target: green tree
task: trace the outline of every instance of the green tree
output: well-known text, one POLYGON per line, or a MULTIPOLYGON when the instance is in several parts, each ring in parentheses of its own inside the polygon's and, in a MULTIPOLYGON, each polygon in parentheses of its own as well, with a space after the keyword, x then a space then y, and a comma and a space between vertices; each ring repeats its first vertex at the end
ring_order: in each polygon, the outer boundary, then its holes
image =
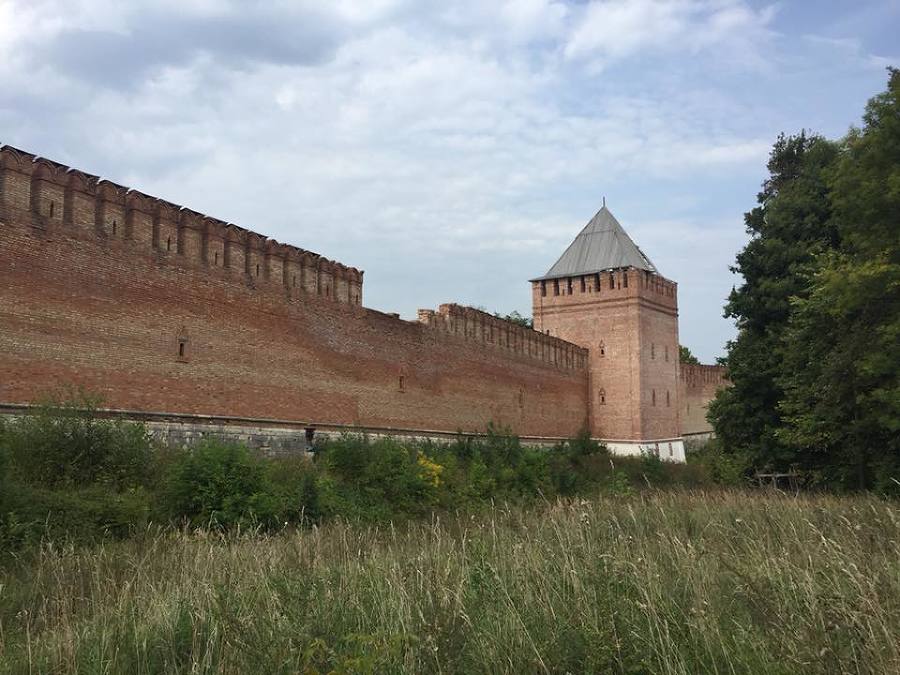
POLYGON ((243 525, 272 525, 278 522, 278 503, 272 484, 266 474, 264 461, 244 446, 207 439, 188 451, 180 454, 170 468, 163 490, 163 500, 169 516, 174 520, 185 520, 193 526, 227 528, 243 525))
POLYGON ((4 447, 10 464, 9 471, 17 480, 54 489, 80 487, 102 483, 120 491, 148 484, 153 470, 152 448, 148 431, 143 424, 103 418, 100 413, 101 400, 78 388, 68 388, 50 395, 31 411, 8 424, 0 443, 4 447))
POLYGON ((737 320, 738 336, 729 344, 725 363, 733 386, 720 392, 710 406, 709 417, 726 451, 743 455, 753 465, 786 466, 796 461, 795 450, 777 433, 783 424, 778 406, 784 395, 779 379, 782 373, 782 337, 790 316, 791 298, 808 296, 809 275, 817 266, 817 256, 837 246, 839 234, 832 221, 826 178, 828 170, 837 158, 838 146, 821 137, 803 132, 794 136, 781 135, 774 146, 767 166, 770 174, 757 197, 758 205, 745 215, 746 230, 751 237, 731 269, 743 277, 743 284, 731 292, 724 314, 737 320))
POLYGON ((493 313, 495 317, 526 328, 533 328, 533 319, 521 315, 518 311, 515 310, 508 314, 504 315, 497 312, 493 313))
POLYGON ((900 476, 900 247, 900 71, 891 68, 888 89, 868 102, 863 129, 850 131, 830 176, 830 200, 841 243, 840 251, 821 257, 821 268, 810 277, 810 291, 794 299, 791 318, 784 340, 784 370, 779 382, 785 394, 778 409, 786 425, 778 433, 779 439, 798 447, 805 465, 819 470, 827 480, 862 488, 873 487, 897 493, 900 476))
POLYGON ((700 363, 699 359, 693 354, 689 348, 683 345, 679 345, 680 362, 690 364, 697 365, 701 364, 700 363))

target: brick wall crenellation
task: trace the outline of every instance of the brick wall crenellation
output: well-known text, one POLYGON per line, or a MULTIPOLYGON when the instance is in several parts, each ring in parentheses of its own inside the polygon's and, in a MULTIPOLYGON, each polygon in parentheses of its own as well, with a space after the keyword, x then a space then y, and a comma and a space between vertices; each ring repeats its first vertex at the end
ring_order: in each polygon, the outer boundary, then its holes
POLYGON ((199 265, 210 269, 221 268, 236 276, 245 275, 250 286, 268 285, 287 289, 289 296, 304 292, 322 296, 338 302, 358 306, 362 304, 363 272, 308 251, 276 241, 233 224, 227 223, 32 154, 5 145, 0 147, 0 218, 28 223, 39 229, 58 227, 71 230, 82 236, 92 235, 107 240, 125 240, 139 248, 172 258, 182 264, 199 265))
POLYGON ((629 300, 633 298, 639 298, 651 304, 674 311, 677 309, 677 283, 654 273, 633 268, 627 268, 554 279, 532 281, 532 291, 535 306, 548 305, 559 307, 571 306, 582 310, 588 301, 606 302, 613 299, 629 300))
POLYGON ((483 431, 490 422, 529 436, 565 437, 575 435, 587 423, 587 371, 577 365, 585 353, 575 346, 455 305, 445 305, 435 313, 441 320, 462 317, 459 335, 420 321, 407 321, 361 306, 361 274, 309 252, 280 244, 257 234, 79 172, 4 148, 0 159, 0 403, 25 404, 66 383, 82 385, 116 409, 308 421, 364 428, 438 430, 446 433, 483 431), (491 327, 506 330, 510 347, 486 342, 491 327), (475 318, 489 329, 475 337, 475 318), (545 354, 556 352, 554 361, 534 355, 543 347, 545 354))
POLYGON ((576 370, 587 370, 588 350, 564 340, 494 316, 484 311, 451 303, 441 305, 438 310, 419 310, 418 315, 419 322, 433 330, 478 343, 490 348, 502 350, 525 358, 534 359, 565 369, 576 370))

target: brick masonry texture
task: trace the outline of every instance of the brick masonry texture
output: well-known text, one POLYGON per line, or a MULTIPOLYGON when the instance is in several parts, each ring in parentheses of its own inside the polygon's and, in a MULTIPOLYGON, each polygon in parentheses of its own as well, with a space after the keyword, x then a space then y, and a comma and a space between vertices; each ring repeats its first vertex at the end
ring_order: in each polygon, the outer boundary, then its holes
POLYGON ((177 423, 153 421, 165 433, 198 434, 218 426, 200 416, 234 418, 218 432, 269 438, 277 447, 292 448, 305 425, 338 432, 346 427, 407 436, 483 432, 490 422, 536 440, 570 437, 587 427, 594 437, 624 443, 677 439, 686 434, 706 432, 705 407, 718 388, 727 384, 721 368, 678 364, 677 284, 634 268, 533 284, 535 331, 453 303, 420 312, 415 322, 362 307, 363 272, 315 254, 4 145, 0 150, 0 406, 26 404, 57 388, 74 383, 102 396, 108 409, 179 416, 177 423))
POLYGON ((109 408, 293 420, 303 423, 468 432, 483 431, 490 421, 527 436, 570 437, 587 423, 587 351, 570 343, 504 322, 472 309, 447 304, 412 323, 362 307, 362 272, 45 160, 6 147, 0 150, 0 403, 26 403, 59 386, 73 382, 101 395, 109 408))
POLYGON ((685 437, 710 434, 713 428, 706 419, 706 415, 708 406, 718 390, 728 385, 725 368, 717 365, 687 364, 681 364, 679 389, 682 411, 682 432, 685 437))
POLYGON ((532 283, 535 328, 589 349, 590 430, 593 436, 613 440, 658 440, 679 438, 681 434, 678 388, 677 285, 657 275, 634 269, 628 269, 532 283))

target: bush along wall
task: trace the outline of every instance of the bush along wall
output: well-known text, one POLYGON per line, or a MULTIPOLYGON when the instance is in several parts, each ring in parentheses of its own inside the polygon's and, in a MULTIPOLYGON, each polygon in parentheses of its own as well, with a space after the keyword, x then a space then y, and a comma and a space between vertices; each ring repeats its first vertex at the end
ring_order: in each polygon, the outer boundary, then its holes
POLYGON ((550 449, 525 446, 510 432, 490 426, 483 437, 461 436, 450 442, 415 441, 347 435, 322 441, 315 456, 265 458, 243 446, 210 439, 189 448, 154 447, 144 424, 103 419, 97 413, 99 401, 79 391, 49 398, 32 413, 2 424, 0 433, 0 546, 7 551, 47 539, 86 542, 108 537, 123 538, 145 530, 149 525, 197 528, 225 531, 253 528, 270 531, 338 518, 367 523, 420 517, 435 511, 477 510, 495 503, 517 503, 587 494, 599 490, 614 494, 630 494, 646 488, 706 485, 717 472, 710 459, 686 465, 668 464, 654 457, 614 458, 586 433, 550 449))

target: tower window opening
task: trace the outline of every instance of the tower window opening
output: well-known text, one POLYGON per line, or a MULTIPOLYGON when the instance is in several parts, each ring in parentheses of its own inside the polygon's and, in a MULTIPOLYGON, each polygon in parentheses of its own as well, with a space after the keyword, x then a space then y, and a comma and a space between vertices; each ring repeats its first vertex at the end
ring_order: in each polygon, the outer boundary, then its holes
POLYGON ((50 218, 54 218, 55 207, 55 203, 51 200, 49 207, 49 214, 50 218))
POLYGON ((545 298, 547 294, 546 281, 541 281, 541 296, 545 298))
POLYGON ((260 265, 258 264, 256 264, 255 270, 257 278, 260 274, 260 265))
POLYGON ((171 251, 171 237, 169 237, 168 239, 167 237, 166 248, 167 252, 170 251, 171 251))
POLYGON ((112 234, 115 235, 117 231, 117 222, 118 221, 114 220, 112 222, 112 234))
POLYGON ((623 287, 627 288, 628 286, 628 275, 627 271, 622 273, 623 287))
POLYGON ((655 361, 655 344, 653 343, 651 343, 651 359, 654 359, 655 361))
POLYGON ((674 456, 673 455, 673 449, 672 444, 670 441, 668 444, 668 452, 670 457, 674 456))
POLYGON ((401 392, 405 391, 405 376, 403 375, 399 375, 398 387, 401 392))
POLYGON ((669 360, 669 354, 668 345, 666 345, 664 349, 665 349, 665 352, 664 357, 666 362, 670 361, 669 360))
POLYGON ((178 337, 178 343, 177 360, 183 362, 187 362, 188 348, 188 339, 185 333, 181 333, 178 337))
POLYGON ((214 254, 214 265, 217 266, 218 266, 219 260, 219 254, 220 253, 216 252, 214 254))
POLYGON ((567 294, 570 295, 573 293, 573 286, 572 279, 568 277, 567 282, 567 294))
POLYGON ((670 405, 670 393, 668 389, 666 392, 666 406, 669 407, 670 405))
POLYGON ((586 279, 583 275, 580 279, 580 281, 581 293, 585 293, 587 291, 586 284, 586 279))
POLYGON ((598 273, 594 274, 594 290, 598 292, 600 291, 601 287, 601 282, 600 275, 601 274, 598 273))
POLYGON ((606 403, 606 396, 605 389, 600 389, 598 393, 599 403, 601 405, 605 405, 606 403))
POLYGON ((601 357, 605 356, 606 352, 605 349, 605 343, 601 340, 599 347, 599 352, 601 357))
POLYGON ((654 388, 652 391, 652 405, 655 406, 656 406, 656 393, 654 388))
POLYGON ((553 292, 554 296, 558 296, 560 291, 559 284, 559 280, 554 278, 553 283, 553 292))
POLYGON ((615 289, 615 279, 614 275, 611 271, 609 274, 609 286, 610 290, 615 289))
POLYGON ((296 286, 296 274, 292 275, 292 286, 296 286))

